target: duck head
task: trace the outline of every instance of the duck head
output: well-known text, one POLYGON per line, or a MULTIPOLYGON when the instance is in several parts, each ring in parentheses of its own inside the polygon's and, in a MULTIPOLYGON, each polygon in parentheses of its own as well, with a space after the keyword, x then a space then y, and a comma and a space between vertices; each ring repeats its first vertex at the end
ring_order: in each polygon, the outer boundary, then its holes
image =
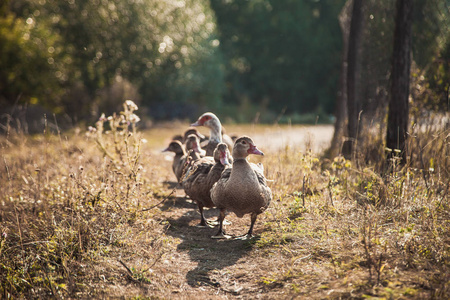
POLYGON ((226 166, 231 164, 233 160, 230 153, 228 149, 228 146, 224 143, 219 143, 214 151, 214 152, 213 156, 216 162, 220 162, 223 166, 226 166))
POLYGON ((185 152, 183 146, 180 141, 174 140, 172 141, 171 141, 167 148, 161 151, 164 152, 173 152, 177 154, 184 154, 185 152))
POLYGON ((200 143, 198 138, 197 135, 193 134, 191 134, 187 136, 186 143, 186 149, 189 150, 193 150, 194 152, 201 153, 200 143))
POLYGON ((214 114, 210 112, 208 112, 201 115, 196 122, 191 124, 191 126, 204 126, 210 129, 211 133, 210 139, 213 140, 220 142, 222 141, 222 128, 221 123, 218 117, 214 114))
POLYGON ((257 148, 255 144, 251 138, 247 136, 243 136, 243 137, 238 138, 235 143, 233 149, 233 158, 237 159, 240 158, 245 158, 249 155, 251 154, 260 155, 264 155, 264 153, 257 148))

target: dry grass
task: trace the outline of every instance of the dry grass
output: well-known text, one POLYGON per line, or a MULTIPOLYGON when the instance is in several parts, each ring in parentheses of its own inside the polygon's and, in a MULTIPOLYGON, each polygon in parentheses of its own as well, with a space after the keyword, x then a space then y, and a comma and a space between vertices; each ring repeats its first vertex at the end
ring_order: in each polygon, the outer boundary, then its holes
MULTIPOLYGON (((410 161, 402 168, 393 161, 389 167, 369 159, 374 147, 365 146, 353 163, 340 158, 329 161, 307 151, 285 147, 276 152, 268 152, 263 160, 274 196, 269 210, 259 217, 254 230, 258 237, 248 241, 217 241, 209 238, 216 230, 195 228, 199 215, 191 202, 185 199, 182 189, 170 194, 175 184, 169 161, 160 152, 170 137, 184 129, 184 123, 169 127, 161 126, 141 134, 120 121, 129 121, 133 112, 125 110, 124 116, 97 125, 117 129, 107 134, 101 130, 86 136, 83 131, 64 134, 46 132, 37 136, 26 136, 12 133, 1 139, 0 186, 0 296, 6 298, 90 298, 94 297, 153 298, 211 299, 234 298, 379 298, 405 299, 450 298, 449 223, 449 193, 450 167, 449 130, 430 128, 417 132, 410 140, 410 161)), ((229 214, 227 232, 244 234, 249 224, 248 216, 241 219, 229 214)), ((265 132, 266 127, 230 126, 232 132, 251 134, 265 132)), ((206 217, 213 218, 218 212, 210 209, 206 217)))

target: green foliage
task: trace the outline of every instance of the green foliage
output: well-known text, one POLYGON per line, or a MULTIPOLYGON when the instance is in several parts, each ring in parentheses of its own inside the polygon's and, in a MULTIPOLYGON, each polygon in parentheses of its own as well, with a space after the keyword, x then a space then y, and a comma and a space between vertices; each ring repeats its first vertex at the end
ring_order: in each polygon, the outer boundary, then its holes
POLYGON ((412 90, 412 96, 417 100, 413 103, 412 112, 415 119, 419 119, 424 110, 443 111, 448 111, 450 103, 449 97, 450 85, 450 60, 447 58, 450 57, 450 33, 448 38, 447 43, 443 49, 437 54, 432 57, 432 59, 425 68, 421 68, 417 65, 413 66, 412 71, 412 76, 411 85, 415 87, 412 90))
POLYGON ((340 57, 341 37, 337 19, 337 15, 345 1, 328 3, 305 1, 224 1, 210 1, 217 18, 221 44, 226 60, 226 81, 227 89, 225 97, 227 101, 241 103, 246 97, 254 103, 278 112, 286 108, 290 112, 308 112, 321 106, 328 114, 331 110, 336 88, 340 57))
MULTIPOLYGON (((413 38, 412 53, 413 65, 411 71, 411 91, 414 96, 414 105, 418 106, 420 111, 424 108, 436 110, 448 108, 446 91, 448 86, 448 74, 450 58, 448 48, 450 17, 446 0, 419 1, 413 1, 413 38)), ((386 0, 380 1, 365 1, 365 30, 363 36, 361 79, 361 93, 362 109, 365 113, 369 112, 368 117, 371 121, 374 116, 370 113, 379 109, 383 110, 388 101, 390 86, 390 76, 394 26, 395 6, 395 1, 386 0)))
MULTIPOLYGON (((222 86, 221 58, 217 50, 219 43, 215 36, 215 21, 209 7, 208 1, 159 1, 154 0, 136 1, 109 0, 105 1, 47 1, 25 0, 10 5, 21 23, 20 18, 33 21, 34 26, 40 29, 38 38, 49 43, 58 38, 58 44, 43 45, 40 49, 47 57, 36 57, 33 63, 45 70, 51 67, 65 93, 64 98, 59 94, 52 95, 73 115, 80 117, 89 116, 94 109, 94 114, 99 114, 98 107, 110 101, 101 91, 107 89, 117 82, 127 81, 139 91, 139 98, 147 107, 160 102, 185 102, 189 101, 198 105, 217 105, 220 101, 222 86), (62 55, 58 58, 53 57, 50 64, 47 51, 51 53, 62 55)), ((39 77, 31 71, 27 61, 20 60, 15 68, 9 65, 5 66, 7 71, 14 75, 19 67, 29 76, 39 77)), ((23 35, 15 34, 16 44, 24 43, 23 35)), ((6 100, 14 104, 15 98, 7 95, 6 100)), ((22 85, 29 84, 28 80, 16 81, 22 85)), ((14 49, 20 55, 27 49, 14 49)), ((52 86, 39 82, 50 91, 52 86)), ((8 31, 8 24, 2 24, 3 29, 8 31)), ((35 86, 30 86, 29 90, 34 92, 35 86)))
POLYGON ((21 103, 27 102, 33 104, 39 104, 56 109, 60 108, 58 100, 62 92, 61 84, 64 75, 61 71, 61 65, 57 62, 61 56, 61 49, 57 46, 60 40, 60 36, 56 34, 51 33, 47 24, 37 24, 35 18, 31 16, 25 19, 17 18, 10 13, 0 19, 0 106, 10 105, 18 101, 21 103))

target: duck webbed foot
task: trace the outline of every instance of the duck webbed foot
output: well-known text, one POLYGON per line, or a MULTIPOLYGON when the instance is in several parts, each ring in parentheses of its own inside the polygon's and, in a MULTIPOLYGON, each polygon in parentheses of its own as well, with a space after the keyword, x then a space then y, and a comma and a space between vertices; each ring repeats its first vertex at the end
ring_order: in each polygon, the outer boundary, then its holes
POLYGON ((200 213, 201 219, 200 223, 195 227, 202 228, 213 228, 217 225, 210 223, 212 222, 205 219, 203 211, 203 206, 199 205, 198 204, 199 211, 200 213))
POLYGON ((229 235, 228 234, 227 236, 223 230, 221 230, 215 235, 210 237, 213 239, 230 239, 233 237, 229 235))
MULTIPOLYGON (((208 225, 208 226, 213 227, 220 225, 220 220, 218 219, 216 220, 209 220, 207 221, 208 225)), ((232 223, 230 221, 224 220, 223 221, 223 225, 231 225, 232 223)))
POLYGON ((244 235, 236 237, 235 239, 242 240, 248 240, 254 237, 253 232, 253 228, 257 218, 257 213, 252 213, 251 216, 251 224, 249 229, 247 233, 244 235))
POLYGON ((225 216, 225 209, 221 209, 220 212, 218 221, 219 225, 219 229, 216 235, 215 235, 210 238, 217 239, 229 239, 232 237, 230 236, 225 234, 225 232, 223 228, 223 224, 225 216))
POLYGON ((212 221, 207 220, 203 220, 195 227, 202 228, 213 228, 217 226, 218 224, 219 223, 215 223, 212 221))
POLYGON ((233 239, 238 240, 249 240, 255 237, 253 234, 249 233, 239 236, 237 236, 233 239))
POLYGON ((209 226, 211 225, 207 223, 203 224, 201 222, 195 226, 198 228, 212 228, 215 226, 209 226))

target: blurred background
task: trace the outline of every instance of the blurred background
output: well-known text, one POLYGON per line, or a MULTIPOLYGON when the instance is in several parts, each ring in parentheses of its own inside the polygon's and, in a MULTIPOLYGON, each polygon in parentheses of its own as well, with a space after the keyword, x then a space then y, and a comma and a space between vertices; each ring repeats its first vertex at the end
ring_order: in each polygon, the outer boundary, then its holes
MULTIPOLYGON (((143 125, 162 120, 193 120, 206 111, 214 111, 224 122, 297 123, 334 123, 345 83, 342 79, 346 64, 352 1, 336 0, 95 0, 2 0, 0 7, 0 123, 13 122, 26 124, 28 131, 38 130, 43 113, 58 122, 61 127, 96 121, 101 113, 109 114, 120 109, 125 99, 130 99, 139 105, 143 125)), ((414 0, 411 82, 411 111, 418 114, 449 110, 450 54, 450 5, 448 0, 414 0)), ((358 109, 371 118, 384 118, 388 99, 392 52, 394 37, 395 0, 366 0, 362 9, 361 40, 356 49, 359 56, 358 81, 358 109)))

